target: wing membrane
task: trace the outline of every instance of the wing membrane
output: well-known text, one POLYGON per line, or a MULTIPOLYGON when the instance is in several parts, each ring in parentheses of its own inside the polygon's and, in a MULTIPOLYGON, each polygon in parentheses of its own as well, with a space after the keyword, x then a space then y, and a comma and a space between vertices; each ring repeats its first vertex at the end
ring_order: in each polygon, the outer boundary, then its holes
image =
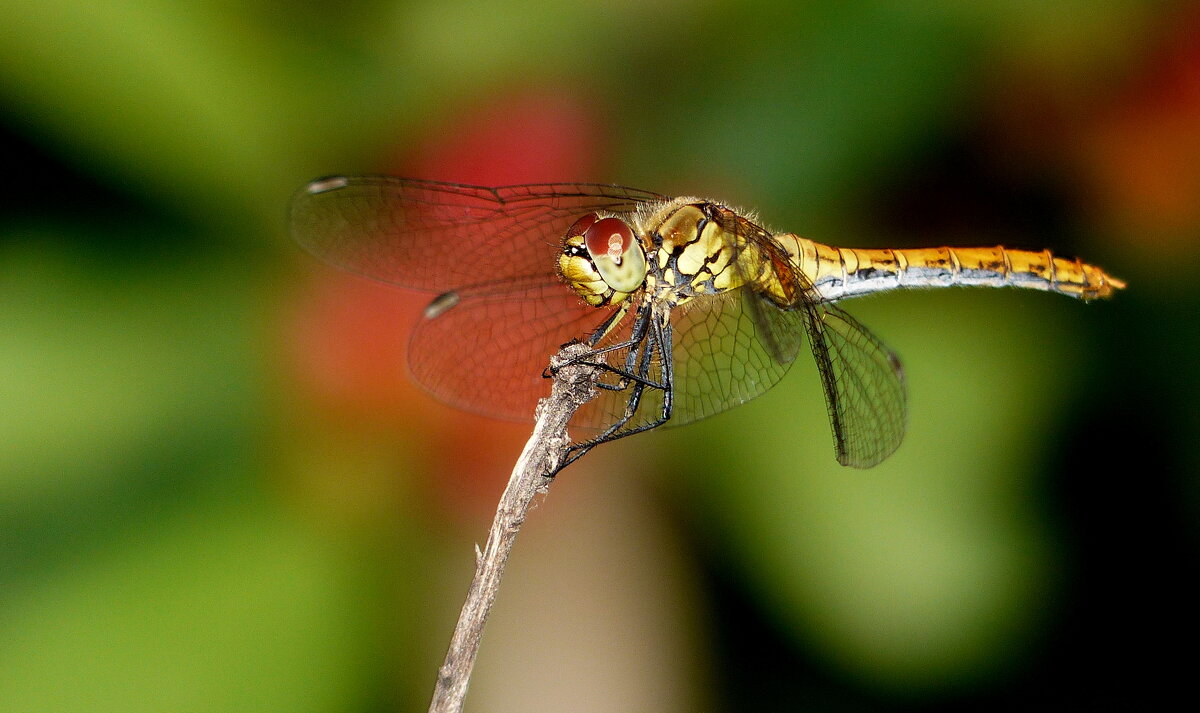
POLYGON ((742 290, 756 296, 745 300, 762 346, 754 348, 774 358, 758 369, 768 379, 776 380, 783 374, 773 365, 790 364, 798 352, 802 333, 807 332, 820 375, 834 437, 837 459, 844 465, 866 469, 881 462, 899 446, 906 428, 906 392, 899 358, 866 328, 844 311, 821 298, 809 279, 798 270, 781 245, 764 228, 731 211, 723 217, 726 228, 746 240, 740 263, 745 282, 742 290))
POLYGON ((621 186, 593 184, 535 184, 494 188, 379 176, 326 178, 314 181, 295 195, 290 210, 291 232, 303 247, 331 264, 379 280, 414 289, 440 292, 460 287, 535 275, 553 279, 562 235, 578 217, 592 210, 631 211, 642 203, 665 199, 659 194, 621 186))
POLYGON ((898 357, 866 328, 845 312, 829 303, 810 305, 806 324, 812 350, 822 378, 838 461, 844 465, 860 468, 872 467, 894 452, 903 438, 906 425, 906 394, 903 373, 898 357))
POLYGON ((752 400, 774 386, 791 367, 794 357, 781 359, 770 348, 772 333, 783 333, 798 341, 803 333, 803 312, 794 310, 784 310, 764 301, 751 290, 743 288, 710 298, 704 305, 679 314, 675 320, 675 411, 669 425, 684 425, 752 400))
POLYGON ((464 291, 458 303, 430 318, 421 319, 412 335, 408 352, 410 371, 416 382, 436 397, 452 406, 488 416, 512 420, 533 420, 537 399, 550 395, 550 381, 542 376, 552 357, 570 339, 583 337, 613 312, 588 306, 560 283, 527 285, 517 282, 510 284, 521 296, 485 289, 478 291, 464 291))

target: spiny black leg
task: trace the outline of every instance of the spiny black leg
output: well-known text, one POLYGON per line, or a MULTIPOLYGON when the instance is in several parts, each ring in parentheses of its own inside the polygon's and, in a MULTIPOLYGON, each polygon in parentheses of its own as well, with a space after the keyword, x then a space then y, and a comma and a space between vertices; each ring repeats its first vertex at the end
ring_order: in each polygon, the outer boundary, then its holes
MULTIPOLYGON (((581 354, 562 364, 548 368, 547 372, 552 376, 560 369, 568 365, 582 365, 591 366, 617 375, 621 379, 617 384, 597 383, 597 387, 609 390, 622 390, 627 387, 629 381, 640 382, 653 388, 663 388, 662 384, 649 380, 645 375, 645 369, 640 374, 635 364, 638 352, 637 347, 645 342, 650 331, 651 311, 649 303, 639 308, 631 334, 631 338, 622 342, 599 348, 594 348, 589 352, 581 354), (609 364, 603 361, 596 361, 595 357, 623 349, 629 349, 624 369, 609 364)), ((609 322, 605 322, 585 341, 591 346, 602 336, 609 326, 609 322)))
POLYGON ((602 435, 588 442, 594 445, 622 438, 656 428, 670 420, 673 407, 673 390, 672 333, 669 323, 664 325, 655 325, 649 341, 650 347, 643 354, 643 362, 641 366, 643 373, 648 373, 651 358, 656 344, 661 356, 662 386, 650 385, 663 391, 663 404, 659 418, 652 422, 623 431, 619 430, 632 418, 640 404, 643 388, 635 388, 626 407, 625 415, 602 435))
POLYGON ((644 375, 648 373, 655 347, 659 350, 661 356, 662 386, 654 384, 644 377, 633 383, 629 401, 622 417, 598 437, 569 446, 566 458, 556 471, 564 468, 598 445, 657 428, 670 420, 673 409, 673 362, 672 331, 669 323, 654 325, 640 360, 639 371, 644 375), (661 389, 663 393, 663 403, 659 418, 652 422, 624 430, 620 430, 635 416, 640 403, 642 394, 647 386, 661 389))
MULTIPOLYGON (((595 356, 600 355, 624 348, 631 348, 644 340, 648 331, 651 312, 649 303, 645 303, 638 309, 629 340, 599 348, 595 345, 607 334, 613 323, 618 317, 623 316, 624 312, 615 313, 592 332, 585 341, 590 351, 555 367, 550 367, 550 374, 554 374, 565 365, 583 363, 595 356)), ((610 369, 609 365, 601 365, 601 368, 610 369)))
POLYGON ((605 430, 601 435, 594 439, 590 439, 589 443, 597 444, 611 439, 612 435, 617 432, 632 419, 640 405, 645 388, 652 383, 642 375, 648 374, 655 347, 652 336, 639 350, 632 348, 627 358, 627 367, 631 369, 637 369, 640 374, 631 374, 633 380, 625 385, 632 390, 621 418, 605 430))
MULTIPOLYGON (((625 387, 631 390, 622 417, 595 438, 569 446, 567 450, 567 457, 558 469, 560 470, 576 460, 595 446, 622 437, 627 434, 617 432, 634 417, 640 405, 642 394, 650 383, 648 379, 633 375, 636 380, 625 383, 625 387)), ((627 358, 627 366, 634 366, 634 362, 639 362, 636 367, 644 374, 648 372, 654 348, 652 336, 640 349, 633 348, 627 358)))

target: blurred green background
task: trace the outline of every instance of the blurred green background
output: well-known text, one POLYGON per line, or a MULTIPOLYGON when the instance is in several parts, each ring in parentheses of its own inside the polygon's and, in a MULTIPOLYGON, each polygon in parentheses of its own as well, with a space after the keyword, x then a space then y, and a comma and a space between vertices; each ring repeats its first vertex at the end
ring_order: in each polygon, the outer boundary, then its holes
POLYGON ((895 457, 865 473, 837 467, 814 369, 807 362, 757 402, 685 429, 639 436, 597 451, 562 474, 524 529, 483 644, 468 711, 710 711, 1005 710, 1193 697, 1195 663, 1169 650, 1197 639, 1200 494, 1194 450, 1200 438, 1200 5, 1180 2, 612 2, 227 2, 0 0, 0 711, 423 711, 494 504, 528 427, 477 420, 435 404, 404 377, 404 334, 426 300, 323 267, 289 242, 284 219, 290 192, 319 174, 379 172, 485 184, 557 180, 617 182, 673 194, 700 194, 756 210, 768 225, 846 247, 1002 244, 1082 256, 1131 284, 1112 301, 1084 304, 1053 295, 998 290, 910 292, 846 304, 904 357, 910 386, 910 435, 895 457))

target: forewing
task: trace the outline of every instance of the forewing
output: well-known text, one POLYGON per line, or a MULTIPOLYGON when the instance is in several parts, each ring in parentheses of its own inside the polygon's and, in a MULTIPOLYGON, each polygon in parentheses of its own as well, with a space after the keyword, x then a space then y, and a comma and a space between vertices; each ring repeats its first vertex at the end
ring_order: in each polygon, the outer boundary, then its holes
POLYGON ((730 212, 725 215, 726 229, 743 238, 742 259, 733 265, 742 272, 744 305, 766 352, 779 364, 790 364, 798 355, 802 341, 804 319, 801 312, 819 302, 819 295, 808 278, 799 271, 785 250, 768 231, 743 216, 730 212), (766 280, 768 285, 759 284, 763 277, 756 274, 747 274, 747 269, 757 272, 760 265, 768 267, 766 280))
POLYGON ((295 195, 290 210, 291 233, 304 248, 334 265, 376 279, 414 289, 442 292, 460 287, 538 275, 554 278, 562 234, 582 215, 595 210, 627 212, 646 202, 666 199, 657 193, 619 186, 594 184, 535 184, 493 188, 389 177, 334 177, 315 180, 295 195))
MULTIPOLYGON (((663 427, 681 426, 702 419, 754 399, 777 383, 790 367, 792 361, 780 361, 769 349, 759 321, 754 318, 747 302, 759 298, 749 291, 735 290, 691 302, 672 311, 673 407, 671 418, 663 427)), ((572 425, 592 428, 603 428, 623 417, 635 388, 631 386, 619 391, 602 390, 596 399, 583 407, 572 425)), ((615 350, 604 355, 607 364, 639 374, 651 381, 661 383, 664 378, 661 350, 648 351, 650 339, 640 342, 634 361, 629 361, 629 349, 615 350)), ((634 428, 655 422, 662 415, 663 392, 655 387, 642 390, 639 405, 624 428, 634 428)), ((772 330, 790 331, 798 341, 804 333, 802 312, 779 310, 770 305, 766 314, 772 330)), ((599 347, 629 339, 630 318, 599 347)), ((609 373, 604 380, 614 382, 618 379, 609 373)))
POLYGON ((733 211, 723 208, 715 212, 735 252, 729 269, 737 270, 744 287, 718 295, 703 297, 684 304, 675 316, 676 405, 671 424, 682 425, 752 400, 776 384, 789 369, 799 351, 805 330, 804 300, 813 294, 782 248, 766 229, 733 211), (772 299, 762 287, 760 270, 765 265, 778 294, 787 295, 787 300, 772 299))
POLYGON ((844 465, 863 469, 876 465, 896 450, 903 438, 906 426, 906 392, 903 373, 898 357, 866 328, 845 312, 830 303, 821 303, 807 310, 806 326, 825 392, 829 416, 834 434, 837 460, 844 465))
POLYGON ((542 376, 552 357, 569 340, 585 337, 613 311, 588 306, 562 284, 513 280, 503 284, 504 289, 465 290, 454 295, 457 303, 419 322, 412 336, 409 350, 409 367, 414 380, 438 399, 464 410, 510 420, 532 420, 537 400, 550 394, 551 381, 542 376))
POLYGON ((689 309, 685 306, 675 317, 675 398, 674 413, 669 425, 683 425, 715 414, 754 399, 776 384, 790 368, 796 352, 782 358, 772 348, 775 335, 783 334, 798 344, 804 332, 802 311, 780 309, 750 290, 744 288, 708 298, 689 309))

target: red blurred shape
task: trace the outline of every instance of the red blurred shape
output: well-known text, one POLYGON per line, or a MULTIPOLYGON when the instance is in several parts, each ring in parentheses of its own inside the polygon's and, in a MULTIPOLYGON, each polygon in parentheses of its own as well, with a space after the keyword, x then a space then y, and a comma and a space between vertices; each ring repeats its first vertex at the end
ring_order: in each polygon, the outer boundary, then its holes
POLYGON ((492 100, 462 114, 441 126, 435 127, 411 155, 397 163, 398 175, 490 186, 527 183, 594 180, 602 138, 598 122, 577 97, 567 92, 532 89, 499 92, 492 100))
MULTIPOLYGON (((301 382, 307 385, 320 408, 345 417, 385 437, 409 439, 430 468, 435 492, 446 494, 452 511, 490 508, 530 432, 529 425, 498 422, 439 406, 408 379, 405 362, 410 330, 433 295, 394 289, 329 268, 318 270, 317 286, 295 321, 290 340, 301 382)), ((533 89, 497 92, 493 98, 435 128, 406 157, 384 172, 398 175, 486 185, 538 182, 593 180, 600 149, 599 124, 576 96, 559 91, 533 89)), ((564 334, 564 342, 577 335, 564 334)))
POLYGON ((1170 242, 1159 244, 1177 250, 1195 250, 1194 232, 1200 224, 1200 40, 1200 8, 1194 6, 1172 21, 1159 45, 1149 51, 1142 66, 1117 94, 1114 101, 1096 111, 1087 130, 1083 157, 1100 206, 1107 206, 1115 220, 1132 232, 1151 233, 1170 242))
POLYGON ((314 288, 293 325, 290 336, 299 373, 321 408, 356 421, 377 421, 410 404, 420 390, 405 375, 404 356, 410 330, 428 299, 426 295, 387 287, 380 283, 329 268, 318 268, 314 288))
POLYGON ((1116 48, 1094 47, 1082 70, 1072 63, 1062 67, 1044 57, 1019 57, 1008 60, 986 113, 995 135, 988 136, 1002 165, 1025 174, 1047 177, 1074 187, 1082 203, 1077 208, 1093 225, 1092 235, 1119 243, 1127 262, 1144 261, 1148 270, 1179 270, 1200 252, 1195 236, 1200 227, 1200 40, 1200 4, 1163 4, 1144 8, 1157 24, 1140 35, 1132 35, 1116 48))

